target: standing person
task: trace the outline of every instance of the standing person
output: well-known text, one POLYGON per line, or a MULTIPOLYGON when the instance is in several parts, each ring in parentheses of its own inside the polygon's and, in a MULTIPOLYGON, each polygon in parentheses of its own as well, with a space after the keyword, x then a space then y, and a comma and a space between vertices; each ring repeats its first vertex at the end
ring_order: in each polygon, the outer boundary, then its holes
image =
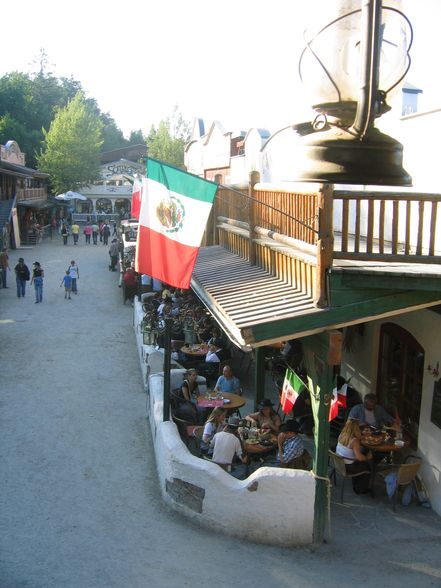
POLYGON ((113 239, 110 246, 109 253, 111 261, 109 267, 109 271, 113 271, 113 272, 117 271, 116 269, 116 265, 118 261, 119 250, 118 246, 117 239, 113 239))
POLYGON ((90 244, 91 240, 92 230, 92 226, 88 220, 84 228, 85 242, 86 244, 90 244))
POLYGON ((63 239, 63 244, 66 245, 67 245, 69 233, 69 231, 66 223, 63 223, 61 230, 61 234, 63 239))
POLYGON ((66 270, 66 273, 60 285, 60 288, 64 283, 65 291, 65 299, 67 299, 71 300, 71 295, 72 279, 69 273, 69 270, 66 270))
POLYGON ((103 231, 104 223, 105 222, 101 221, 99 223, 99 230, 100 242, 104 241, 103 240, 103 231))
POLYGON ((75 222, 71 225, 71 230, 73 237, 74 245, 77 245, 79 236, 80 229, 79 225, 75 222))
POLYGON ((0 276, 1 284, 0 284, 3 288, 7 288, 7 271, 9 268, 9 260, 8 251, 7 247, 3 247, 2 251, 0 254, 0 276))
POLYGON ((33 273, 31 281, 31 285, 34 284, 35 294, 35 303, 39 303, 42 302, 43 294, 43 285, 44 271, 39 262, 34 262, 33 267, 33 273))
POLYGON ((104 245, 108 245, 108 239, 110 235, 111 231, 110 232, 110 227, 106 221, 103 227, 103 243, 104 245))
POLYGON ((112 236, 117 236, 117 222, 115 221, 113 221, 113 231, 112 236))
POLYGON ((92 225, 92 234, 93 244, 96 245, 97 245, 98 234, 99 232, 99 228, 96 222, 95 221, 92 225))
POLYGON ((77 294, 78 293, 77 282, 78 278, 79 280, 79 269, 77 265, 74 260, 72 260, 68 269, 69 274, 72 280, 71 288, 72 292, 73 293, 77 294))
POLYGON ((14 269, 16 275, 17 293, 17 298, 25 297, 25 289, 26 283, 30 278, 30 273, 29 269, 25 264, 23 258, 19 258, 17 264, 14 269))

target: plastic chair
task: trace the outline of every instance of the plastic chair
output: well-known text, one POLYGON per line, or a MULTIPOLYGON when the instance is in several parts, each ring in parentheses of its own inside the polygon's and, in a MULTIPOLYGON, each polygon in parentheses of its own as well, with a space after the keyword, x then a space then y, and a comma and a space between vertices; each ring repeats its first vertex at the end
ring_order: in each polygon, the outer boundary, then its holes
POLYGON ((329 477, 334 479, 334 484, 337 485, 336 474, 339 474, 342 479, 341 496, 341 504, 343 504, 345 479, 350 478, 354 478, 363 475, 372 473, 368 470, 359 472, 351 474, 346 471, 345 463, 343 458, 332 451, 328 449, 328 453, 331 463, 332 469, 329 477))
POLYGON ((396 503, 400 488, 406 486, 410 484, 414 481, 421 466, 421 461, 413 463, 406 463, 402 464, 397 468, 393 468, 380 471, 377 473, 384 479, 389 473, 396 473, 397 475, 395 490, 392 497, 393 511, 396 511, 396 503))

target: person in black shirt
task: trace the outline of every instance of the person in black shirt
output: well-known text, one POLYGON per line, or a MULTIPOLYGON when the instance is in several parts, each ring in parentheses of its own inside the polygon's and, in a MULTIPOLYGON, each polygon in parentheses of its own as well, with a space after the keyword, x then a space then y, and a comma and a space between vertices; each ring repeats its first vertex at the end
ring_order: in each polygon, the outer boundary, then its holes
POLYGON ((43 294, 43 283, 44 271, 41 267, 40 262, 34 262, 33 269, 33 273, 31 281, 31 285, 34 284, 35 294, 35 303, 41 303, 43 294))
POLYGON ((25 297, 25 289, 26 283, 30 278, 30 273, 29 269, 25 264, 23 258, 19 258, 18 262, 14 269, 16 275, 17 293, 17 297, 25 297))

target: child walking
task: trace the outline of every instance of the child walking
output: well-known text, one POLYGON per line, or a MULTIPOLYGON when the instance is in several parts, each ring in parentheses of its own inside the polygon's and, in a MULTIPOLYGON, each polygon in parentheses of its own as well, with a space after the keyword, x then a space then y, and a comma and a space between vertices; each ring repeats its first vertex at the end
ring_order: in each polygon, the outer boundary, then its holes
POLYGON ((60 285, 60 288, 64 283, 65 293, 65 299, 67 299, 71 300, 72 279, 72 278, 68 269, 60 285))

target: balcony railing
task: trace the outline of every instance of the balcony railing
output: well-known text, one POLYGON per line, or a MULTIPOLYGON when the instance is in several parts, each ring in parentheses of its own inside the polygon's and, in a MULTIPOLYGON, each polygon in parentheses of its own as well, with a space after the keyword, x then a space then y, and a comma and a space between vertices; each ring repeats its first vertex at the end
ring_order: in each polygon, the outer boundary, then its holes
POLYGON ((47 188, 27 188, 23 189, 17 189, 17 200, 42 200, 47 198, 47 188))
POLYGON ((311 296, 318 306, 327 306, 326 275, 335 260, 347 259, 351 260, 414 263, 441 263, 441 231, 437 213, 441 195, 391 192, 334 191, 334 186, 326 184, 320 185, 297 184, 293 187, 280 186, 258 183, 252 180, 249 186, 240 186, 233 189, 223 186, 219 188, 206 233, 206 245, 218 244, 278 277, 288 285, 311 296))

